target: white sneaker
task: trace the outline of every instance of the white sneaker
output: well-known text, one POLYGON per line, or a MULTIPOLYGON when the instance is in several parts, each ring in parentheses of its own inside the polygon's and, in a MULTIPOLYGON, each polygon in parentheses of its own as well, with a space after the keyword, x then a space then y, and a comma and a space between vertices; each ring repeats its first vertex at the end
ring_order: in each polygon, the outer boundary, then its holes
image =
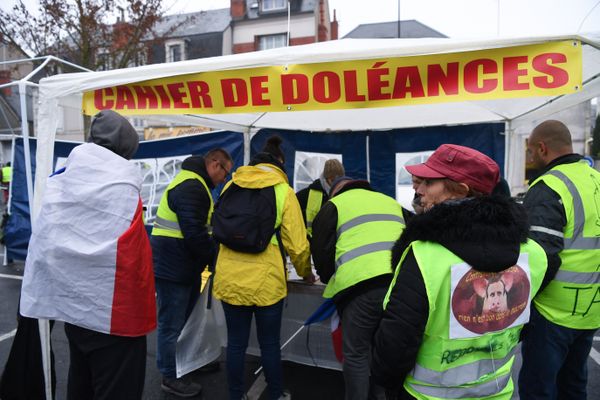
POLYGON ((284 390, 282 394, 279 398, 279 400, 291 400, 291 395, 289 391, 285 390, 284 390))

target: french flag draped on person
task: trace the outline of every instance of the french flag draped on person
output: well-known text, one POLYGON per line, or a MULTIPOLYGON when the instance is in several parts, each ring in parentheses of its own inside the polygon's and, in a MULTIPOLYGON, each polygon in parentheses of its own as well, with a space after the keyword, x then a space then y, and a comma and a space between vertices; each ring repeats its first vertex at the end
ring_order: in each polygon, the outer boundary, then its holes
POLYGON ((39 216, 33 225, 23 279, 20 312, 27 317, 64 321, 77 326, 103 333, 121 336, 142 336, 156 328, 155 292, 151 249, 142 218, 140 191, 142 180, 138 167, 108 149, 92 143, 86 143, 74 148, 67 160, 65 170, 49 177, 39 216))

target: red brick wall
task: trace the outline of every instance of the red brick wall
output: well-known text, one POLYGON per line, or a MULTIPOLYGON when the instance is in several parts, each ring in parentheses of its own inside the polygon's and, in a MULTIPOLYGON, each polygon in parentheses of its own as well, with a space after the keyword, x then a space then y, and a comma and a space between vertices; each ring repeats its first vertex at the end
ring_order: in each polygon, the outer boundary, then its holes
POLYGON ((230 13, 233 20, 237 20, 242 19, 245 17, 245 12, 246 0, 231 0, 230 5, 230 13))
POLYGON ((307 44, 314 43, 316 42, 315 37, 311 36, 307 36, 309 37, 290 38, 290 44, 291 46, 307 44))
POLYGON ((256 50, 254 41, 250 43, 244 43, 234 44, 233 47, 233 53, 236 54, 241 53, 252 52, 256 50))

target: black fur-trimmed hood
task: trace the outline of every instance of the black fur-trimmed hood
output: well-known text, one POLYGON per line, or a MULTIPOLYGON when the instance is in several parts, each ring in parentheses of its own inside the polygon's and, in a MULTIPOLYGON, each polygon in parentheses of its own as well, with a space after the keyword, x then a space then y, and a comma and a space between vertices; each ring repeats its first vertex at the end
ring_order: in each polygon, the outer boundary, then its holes
POLYGON ((427 212, 411 219, 406 228, 394 246, 392 252, 392 264, 395 269, 404 251, 410 243, 417 240, 437 242, 451 251, 477 270, 488 272, 495 272, 503 270, 515 264, 520 251, 519 245, 527 240, 529 228, 526 212, 523 206, 516 203, 511 199, 498 196, 485 196, 480 198, 471 198, 459 201, 450 201, 437 205, 427 212))

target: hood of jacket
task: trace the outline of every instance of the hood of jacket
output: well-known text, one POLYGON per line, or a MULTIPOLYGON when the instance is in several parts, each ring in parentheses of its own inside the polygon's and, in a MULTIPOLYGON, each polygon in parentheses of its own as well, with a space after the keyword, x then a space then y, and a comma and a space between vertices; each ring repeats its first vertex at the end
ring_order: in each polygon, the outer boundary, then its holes
POLYGON ((233 175, 232 179, 233 183, 243 188, 258 189, 275 185, 281 183, 288 183, 287 175, 278 167, 270 163, 258 163, 260 164, 239 167, 233 175))
POLYGON ((484 272, 496 272, 501 271, 515 264, 519 256, 521 243, 525 243, 528 237, 529 225, 524 207, 511 199, 499 196, 484 196, 484 197, 445 202, 434 207, 430 211, 413 217, 394 246, 392 252, 392 264, 395 269, 404 251, 411 242, 418 240, 435 242, 442 245, 462 259, 475 269, 484 272))
POLYGON ((132 158, 137 151, 139 144, 139 138, 137 133, 133 127, 126 118, 111 110, 103 110, 94 117, 91 124, 89 141, 108 149, 120 156, 128 160, 132 158))

